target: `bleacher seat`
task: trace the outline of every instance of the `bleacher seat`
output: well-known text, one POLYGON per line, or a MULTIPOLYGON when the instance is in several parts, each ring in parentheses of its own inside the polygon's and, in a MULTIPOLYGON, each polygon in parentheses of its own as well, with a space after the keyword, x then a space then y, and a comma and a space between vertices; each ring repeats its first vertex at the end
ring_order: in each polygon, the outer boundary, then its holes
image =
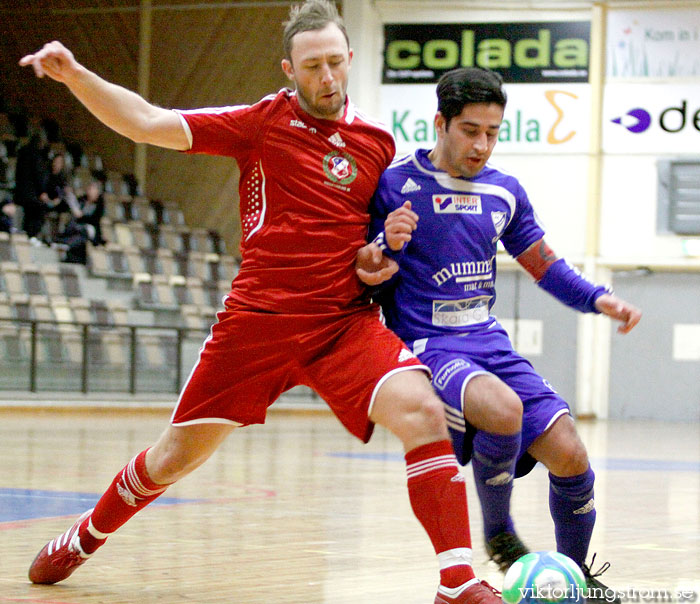
POLYGON ((20 267, 16 262, 9 261, 0 263, 0 271, 2 272, 4 284, 4 289, 10 296, 23 295, 26 293, 20 267))
POLYGON ((19 294, 9 294, 9 301, 13 318, 22 321, 30 321, 34 319, 33 309, 31 308, 29 295, 23 293, 19 294))
POLYGON ((0 230, 0 261, 5 261, 16 262, 20 264, 28 264, 32 262, 30 244, 26 233, 16 233, 10 234, 0 230))
POLYGON ((103 216, 100 220, 100 226, 103 238, 105 242, 109 242, 116 243, 116 234, 114 230, 112 219, 107 216, 103 216))
POLYGON ((63 284, 61 280, 60 267, 53 264, 50 265, 44 264, 38 267, 38 269, 45 285, 47 295, 52 296, 64 296, 63 284))
POLYGON ((74 297, 70 298, 65 296, 50 296, 49 300, 56 318, 59 321, 71 323, 87 324, 91 323, 92 319, 89 302, 86 298, 74 297))
POLYGON ((171 250, 164 248, 160 248, 155 251, 160 272, 159 274, 170 276, 179 274, 179 265, 175 258, 173 253, 171 250))
POLYGON ((226 248, 225 243, 218 232, 214 230, 208 230, 208 247, 207 252, 222 255, 226 255, 226 248))
POLYGON ((185 327, 196 330, 209 330, 215 321, 215 314, 205 312, 202 306, 195 304, 190 305, 181 305, 181 313, 185 327))
POLYGON ((213 316, 216 307, 210 305, 208 296, 205 291, 202 280, 197 277, 189 277, 187 280, 187 287, 190 293, 193 303, 203 308, 204 313, 213 316))
POLYGON ((138 308, 150 310, 167 310, 169 311, 178 309, 178 303, 169 281, 169 277, 162 275, 155 275, 147 273, 134 274, 134 284, 136 291, 136 304, 138 308))
POLYGON ((192 295, 187 285, 187 281, 184 276, 175 274, 168 277, 168 283, 176 302, 180 306, 193 303, 192 295))
POLYGON ((161 233, 160 225, 156 224, 145 224, 144 226, 146 237, 146 247, 150 247, 152 249, 168 249, 167 243, 161 233))
POLYGON ((0 235, 0 261, 6 261, 15 262, 18 260, 15 256, 13 247, 10 238, 10 234, 1 230, 0 235))
POLYGON ((128 223, 118 222, 113 225, 114 233, 116 237, 116 243, 124 247, 138 247, 138 244, 135 240, 133 232, 128 223))
POLYGON ((128 245, 133 245, 141 249, 153 249, 158 246, 152 246, 152 240, 144 224, 139 220, 135 220, 123 225, 115 225, 115 229, 125 225, 130 232, 131 238, 131 243, 128 245))
POLYGON ((89 306, 91 318, 91 322, 99 326, 111 327, 127 324, 127 310, 121 302, 110 300, 93 300, 89 300, 89 306))
MULTIPOLYGON (((124 248, 118 244, 112 243, 108 243, 103 246, 94 247, 90 245, 88 253, 88 267, 91 275, 95 277, 99 277, 125 279, 131 281, 132 276, 132 272, 128 256, 124 248)), ((139 264, 138 255, 138 250, 134 249, 139 264)))
POLYGON ((69 265, 61 264, 59 271, 63 292, 64 295, 70 298, 77 298, 82 296, 80 281, 75 268, 69 265))
POLYGON ((41 272, 38 265, 32 264, 21 266, 22 279, 24 286, 24 291, 30 295, 46 295, 48 292, 41 272))
POLYGON ((151 202, 145 196, 135 196, 132 200, 132 206, 134 218, 144 224, 157 224, 157 214, 151 202))
POLYGON ((195 228, 190 230, 189 243, 189 250, 197 252, 208 252, 210 247, 209 242, 209 234, 207 230, 202 228, 195 228))
POLYGON ((165 224, 167 225, 160 225, 159 232, 162 245, 175 253, 186 253, 188 250, 184 247, 182 239, 180 235, 180 230, 174 226, 165 224))
POLYGON ((162 204, 162 223, 167 225, 180 226, 185 224, 184 215, 181 209, 177 203, 167 202, 162 204))
POLYGON ((105 216, 113 223, 124 222, 123 211, 118 196, 113 193, 105 192, 104 191, 103 196, 105 204, 105 216))
POLYGON ((227 281, 229 284, 237 274, 239 266, 235 258, 231 256, 214 254, 209 253, 204 255, 204 263, 203 280, 206 282, 212 282, 227 281))

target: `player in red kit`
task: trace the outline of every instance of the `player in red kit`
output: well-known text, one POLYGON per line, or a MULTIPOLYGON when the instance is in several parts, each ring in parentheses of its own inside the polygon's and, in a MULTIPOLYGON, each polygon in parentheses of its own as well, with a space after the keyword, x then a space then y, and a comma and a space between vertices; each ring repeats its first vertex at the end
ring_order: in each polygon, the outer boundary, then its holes
POLYGON ((296 87, 265 98, 254 105, 183 111, 158 108, 133 92, 107 82, 81 65, 63 45, 54 41, 19 62, 64 84, 103 123, 132 140, 188 152, 231 156, 240 166, 241 269, 180 396, 169 425, 153 446, 138 454, 121 470, 95 507, 40 551, 28 573, 34 583, 55 583, 66 578, 101 546, 108 536, 175 482, 203 463, 234 428, 264 422, 267 407, 289 388, 302 383, 316 390, 351 434, 367 442, 375 422, 386 427, 400 438, 406 452, 409 497, 415 513, 431 539, 438 558, 441 578, 435 602, 498 603, 500 599, 473 575, 465 485, 449 441, 442 405, 430 386, 426 369, 398 338, 384 327, 358 276, 375 261, 384 262, 387 275, 397 268, 365 245, 369 199, 395 152, 392 135, 357 111, 345 94, 352 55, 343 23, 333 5, 326 0, 309 0, 292 9, 284 33, 285 56, 281 67, 296 87))

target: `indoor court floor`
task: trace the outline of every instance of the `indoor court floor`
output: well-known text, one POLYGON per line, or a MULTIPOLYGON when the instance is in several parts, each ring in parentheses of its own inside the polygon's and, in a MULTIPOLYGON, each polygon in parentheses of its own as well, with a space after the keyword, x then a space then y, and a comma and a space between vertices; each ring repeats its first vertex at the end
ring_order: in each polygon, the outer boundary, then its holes
MULTIPOLYGON (((75 604, 214 604, 428 604, 433 602, 438 582, 437 563, 429 541, 412 514, 405 486, 403 455, 398 440, 379 427, 367 446, 352 438, 328 412, 272 411, 265 425, 236 430, 207 463, 167 491, 158 503, 146 508, 109 539, 106 545, 70 578, 55 586, 31 586, 26 575, 30 562, 47 541, 67 529, 82 511, 91 507, 124 463, 155 440, 170 417, 168 411, 120 411, 0 410, 0 603, 75 604)), ((598 516, 591 552, 597 552, 594 570, 608 560, 612 567, 600 578, 630 602, 700 602, 700 424, 633 421, 579 421, 578 426, 596 471, 596 504, 598 516)), ((513 511, 519 533, 532 550, 554 549, 553 530, 548 510, 547 472, 540 466, 515 484, 513 511)), ((480 512, 469 467, 466 467, 476 572, 499 588, 503 577, 488 561, 483 547, 480 512)))

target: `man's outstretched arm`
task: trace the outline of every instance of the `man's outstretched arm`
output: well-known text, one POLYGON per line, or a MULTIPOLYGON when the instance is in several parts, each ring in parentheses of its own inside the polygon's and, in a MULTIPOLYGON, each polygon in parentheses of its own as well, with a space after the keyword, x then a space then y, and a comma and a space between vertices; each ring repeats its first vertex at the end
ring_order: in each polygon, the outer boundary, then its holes
POLYGON ((619 298, 606 288, 592 284, 562 258, 558 258, 544 240, 540 239, 515 258, 535 280, 539 286, 565 304, 582 312, 598 312, 621 322, 617 332, 627 333, 637 325, 641 318, 641 311, 628 302, 619 298))
POLYGON ((179 116, 173 111, 155 106, 134 92, 117 85, 108 82, 76 61, 71 51, 57 40, 44 45, 39 51, 24 57, 19 61, 20 66, 32 66, 37 77, 48 77, 66 85, 76 98, 98 119, 113 130, 137 143, 145 143, 178 150, 187 150, 191 146, 179 116))

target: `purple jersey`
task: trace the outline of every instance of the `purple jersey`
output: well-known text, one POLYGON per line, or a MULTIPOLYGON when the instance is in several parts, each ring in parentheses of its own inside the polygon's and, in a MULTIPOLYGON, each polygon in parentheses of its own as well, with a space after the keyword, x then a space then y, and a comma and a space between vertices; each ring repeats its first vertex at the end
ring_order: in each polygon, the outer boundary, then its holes
POLYGON ((496 255, 499 239, 510 254, 516 257, 545 235, 538 221, 525 191, 516 178, 488 164, 473 178, 453 177, 435 168, 428 158, 428 150, 419 150, 414 154, 394 161, 383 174, 373 200, 370 240, 383 231, 385 217, 408 200, 420 218, 416 231, 398 258, 401 269, 389 288, 379 296, 388 326, 407 342, 432 336, 462 333, 491 322, 490 311, 495 301, 496 255))

